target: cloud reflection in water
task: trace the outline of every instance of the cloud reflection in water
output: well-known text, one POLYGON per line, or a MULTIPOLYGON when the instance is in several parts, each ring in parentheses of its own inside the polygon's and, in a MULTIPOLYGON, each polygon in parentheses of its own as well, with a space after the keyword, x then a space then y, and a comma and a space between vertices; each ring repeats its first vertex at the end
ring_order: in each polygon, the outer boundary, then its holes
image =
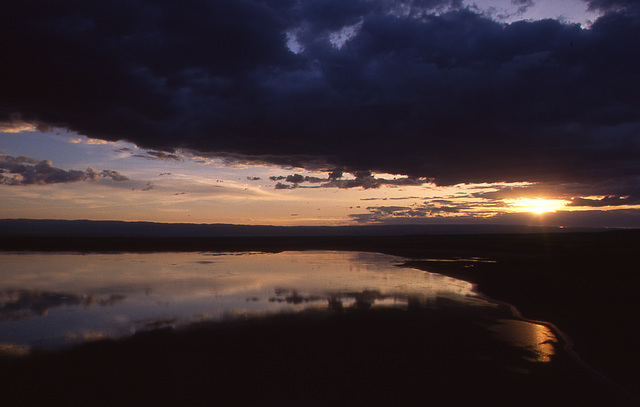
MULTIPOLYGON (((46 347, 55 347, 103 337, 120 337, 152 329, 184 326, 195 322, 216 321, 249 316, 262 316, 315 309, 339 311, 390 307, 408 310, 429 308, 448 314, 455 308, 474 309, 482 321, 492 321, 493 325, 510 321, 511 315, 474 292, 472 283, 437 274, 398 266, 402 259, 386 255, 350 252, 311 252, 253 253, 241 256, 202 253, 88 254, 55 253, 51 254, 0 254, 5 268, 0 290, 0 343, 46 347)), ((520 333, 532 328, 529 323, 515 324, 507 325, 520 333)), ((530 347, 528 342, 509 341, 514 346, 530 347)), ((545 350, 541 354, 552 356, 552 352, 545 350)), ((504 331, 502 335, 508 338, 511 331, 504 331)))

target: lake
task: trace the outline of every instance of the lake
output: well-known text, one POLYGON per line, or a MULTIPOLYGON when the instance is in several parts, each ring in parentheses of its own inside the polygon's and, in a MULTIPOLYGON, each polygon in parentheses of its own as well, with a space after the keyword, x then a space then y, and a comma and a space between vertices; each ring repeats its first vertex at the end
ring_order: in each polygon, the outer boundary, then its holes
POLYGON ((276 253, 121 253, 117 254, 45 253, 0 253, 1 274, 0 287, 0 346, 7 352, 23 352, 33 347, 51 349, 104 338, 122 338, 138 332, 167 327, 177 328, 205 321, 224 321, 232 319, 298 312, 310 309, 342 310, 391 307, 401 309, 416 307, 428 308, 445 314, 461 307, 474 310, 471 314, 508 345, 527 348, 538 361, 549 362, 558 345, 558 339, 547 326, 515 318, 508 307, 496 304, 475 292, 472 283, 434 273, 399 266, 403 258, 373 253, 305 251, 276 253))
POLYGON ((0 252, 0 390, 10 405, 42 405, 57 400, 59 405, 81 405, 90 399, 93 405, 414 405, 633 405, 634 400, 600 375, 583 365, 567 347, 567 337, 549 323, 521 318, 513 306, 484 296, 469 282, 429 271, 429 265, 446 264, 476 268, 492 260, 481 258, 423 259, 421 270, 407 266, 406 258, 366 252, 330 251, 285 251, 277 253, 255 252, 162 252, 146 253, 0 252))

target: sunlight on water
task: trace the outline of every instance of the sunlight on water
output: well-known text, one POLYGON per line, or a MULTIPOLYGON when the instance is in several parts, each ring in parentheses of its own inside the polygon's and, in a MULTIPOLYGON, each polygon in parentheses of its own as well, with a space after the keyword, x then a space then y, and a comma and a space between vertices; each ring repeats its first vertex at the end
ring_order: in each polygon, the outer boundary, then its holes
POLYGON ((525 321, 500 319, 497 324, 490 328, 501 338, 515 346, 522 347, 530 351, 531 355, 530 359, 539 362, 547 362, 551 361, 551 357, 556 353, 553 344, 557 343, 557 339, 548 327, 539 324, 531 323, 525 321))
MULTIPOLYGON (((398 266, 402 258, 378 254, 351 252, 302 252, 225 254, 215 253, 80 254, 66 253, 10 253, 0 254, 2 279, 0 283, 0 343, 5 353, 24 352, 25 347, 55 347, 99 339, 124 337, 141 331, 167 327, 178 327, 197 322, 315 309, 336 310, 390 307, 405 309, 416 307, 438 310, 454 307, 469 307, 495 311, 499 307, 474 292, 472 283, 438 274, 398 266)), ((541 326, 505 319, 498 323, 510 328, 502 332, 516 346, 530 347, 536 342, 541 355, 552 356, 554 351, 537 339, 528 340, 541 326)))

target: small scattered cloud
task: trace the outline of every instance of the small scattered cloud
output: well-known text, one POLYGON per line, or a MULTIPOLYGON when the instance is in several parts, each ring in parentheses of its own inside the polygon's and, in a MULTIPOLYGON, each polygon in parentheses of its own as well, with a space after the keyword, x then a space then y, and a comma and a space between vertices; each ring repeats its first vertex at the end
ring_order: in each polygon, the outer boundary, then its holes
POLYGON ((293 189, 296 187, 293 185, 289 185, 279 182, 275 185, 275 189, 277 190, 288 189, 293 189))
POLYGON ((137 191, 135 190, 142 191, 148 191, 156 189, 156 187, 151 181, 147 181, 144 187, 137 188, 137 187, 132 188, 133 191, 137 191))
POLYGON ((371 171, 357 171, 351 174, 356 178, 343 178, 343 172, 335 170, 329 173, 327 178, 323 178, 311 176, 304 176, 301 174, 293 174, 285 176, 272 176, 268 178, 273 181, 285 181, 291 185, 284 184, 281 182, 276 183, 276 189, 309 188, 334 188, 347 189, 354 188, 373 189, 378 188, 384 185, 393 186, 419 186, 429 182, 427 178, 402 177, 390 179, 374 176, 371 171), (301 185, 306 183, 311 184, 319 184, 314 186, 301 185))
POLYGON ((116 171, 112 170, 103 170, 100 174, 101 177, 108 177, 112 179, 117 182, 122 181, 127 181, 129 178, 123 175, 116 171))
POLYGON ((100 145, 107 144, 110 143, 104 140, 90 138, 76 137, 70 137, 68 140, 69 143, 75 144, 79 144, 100 145))
POLYGON ((285 180, 288 182, 292 183, 297 184, 301 183, 305 181, 305 177, 299 174, 295 174, 291 175, 288 175, 285 180))

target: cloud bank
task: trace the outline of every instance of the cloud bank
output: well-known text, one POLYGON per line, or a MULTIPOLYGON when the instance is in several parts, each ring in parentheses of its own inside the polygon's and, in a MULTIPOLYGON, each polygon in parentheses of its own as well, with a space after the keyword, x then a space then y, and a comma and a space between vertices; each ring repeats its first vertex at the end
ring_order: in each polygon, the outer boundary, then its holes
MULTIPOLYGON (((0 89, 0 121, 64 127, 95 139, 112 140, 126 139, 152 151, 192 150, 205 153, 247 157, 284 165, 326 162, 326 167, 434 178, 438 184, 503 181, 601 182, 612 179, 636 180, 640 174, 640 89, 636 67, 640 66, 640 5, 629 0, 591 0, 585 5, 604 14, 588 29, 551 19, 503 24, 451 0, 273 0, 195 0, 184 4, 162 1, 8 1, 2 7, 7 17, 0 26, 0 89)), ((514 1, 523 8, 535 7, 532 1, 514 1)), ((87 175, 71 173, 68 179, 87 175)))
POLYGON ((100 172, 90 167, 85 171, 79 170, 66 170, 54 167, 50 160, 38 160, 34 158, 23 156, 16 157, 0 154, 0 185, 25 185, 44 184, 69 183, 83 181, 97 181, 102 178, 110 178, 115 181, 127 181, 127 177, 114 170, 104 170, 100 172))

